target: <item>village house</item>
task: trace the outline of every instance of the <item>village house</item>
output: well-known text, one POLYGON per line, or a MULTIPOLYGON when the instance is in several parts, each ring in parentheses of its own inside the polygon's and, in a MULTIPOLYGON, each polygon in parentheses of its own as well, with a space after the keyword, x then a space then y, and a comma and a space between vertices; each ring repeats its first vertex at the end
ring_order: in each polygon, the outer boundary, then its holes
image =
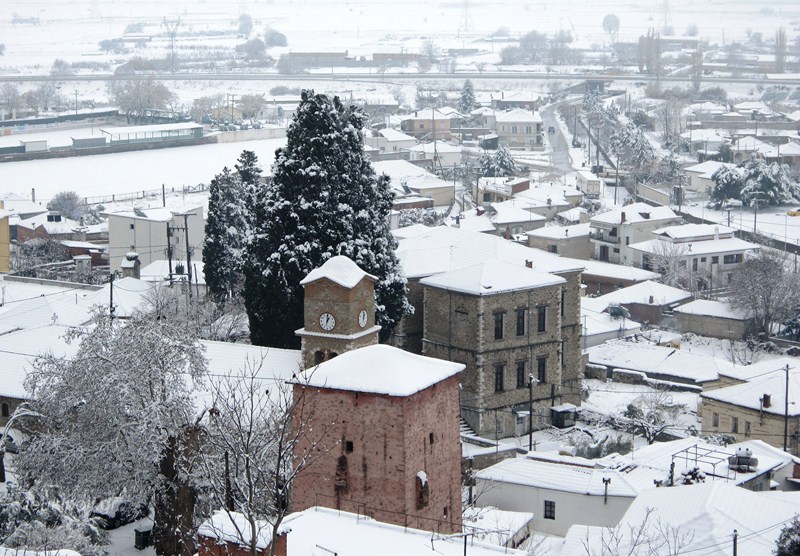
POLYGON ((585 261, 586 268, 582 275, 582 281, 586 288, 586 295, 598 296, 610 293, 646 281, 658 281, 662 276, 658 273, 646 270, 599 261, 593 259, 585 261))
POLYGON ((408 148, 409 156, 409 160, 415 161, 415 163, 424 165, 431 169, 453 168, 461 165, 462 159, 462 148, 443 140, 439 140, 432 142, 421 143, 408 148))
POLYGON ((783 367, 777 366, 771 370, 752 377, 746 382, 701 393, 702 413, 702 430, 704 434, 727 434, 737 439, 746 438, 759 439, 773 446, 782 447, 796 456, 800 455, 800 369, 786 362, 783 367))
POLYGON ((666 206, 651 206, 645 203, 634 203, 618 209, 596 215, 590 219, 591 229, 590 239, 595 246, 595 256, 597 260, 627 265, 633 265, 633 255, 628 245, 651 239, 651 232, 657 229, 682 223, 682 219, 666 206))
POLYGON ((589 222, 570 226, 548 226, 533 230, 527 232, 528 242, 529 247, 540 249, 559 255, 576 259, 589 260, 594 253, 594 247, 589 240, 590 227, 589 222))
POLYGON ((391 128, 384 128, 382 129, 365 133, 365 144, 372 147, 377 148, 380 153, 396 153, 400 154, 407 153, 408 149, 414 147, 417 143, 416 139, 398 130, 391 128))
POLYGON ((744 339, 752 335, 754 331, 754 319, 743 310, 733 307, 730 303, 713 300, 698 299, 673 309, 676 319, 678 330, 682 333, 693 333, 699 335, 723 339, 736 340, 744 339))
POLYGON ((713 189, 714 185, 713 176, 720 168, 727 168, 732 169, 737 167, 733 164, 725 163, 712 160, 708 160, 701 163, 686 167, 684 170, 689 179, 687 186, 688 189, 695 191, 704 195, 709 195, 713 189))
POLYGON ((629 244, 630 258, 628 264, 648 270, 658 270, 661 264, 676 265, 685 275, 686 280, 702 289, 724 288, 728 286, 735 271, 742 267, 747 253, 760 249, 759 245, 735 237, 733 229, 721 225, 701 224, 684 224, 652 230, 652 239, 629 244))
POLYGON ((164 259, 183 260, 187 258, 187 237, 189 250, 199 261, 205 234, 205 222, 202 206, 188 206, 181 209, 151 208, 130 210, 103 214, 108 218, 110 266, 112 270, 117 270, 128 252, 138 252, 142 265, 146 266, 156 260, 164 259))
POLYGON ((568 530, 560 556, 584 556, 588 553, 601 553, 610 541, 623 554, 641 554, 648 543, 657 543, 661 546, 680 546, 679 553, 695 553, 707 556, 729 556, 733 547, 732 536, 736 530, 738 553, 749 556, 772 556, 782 527, 776 525, 790 522, 797 513, 800 497, 797 493, 755 493, 718 480, 708 483, 676 488, 652 488, 642 492, 626 511, 619 523, 620 539, 612 541, 612 531, 604 527, 576 525, 568 530), (629 531, 641 533, 632 535, 629 531))
POLYGON ((373 165, 377 174, 385 174, 389 176, 392 187, 396 193, 395 208, 415 208, 446 207, 450 205, 455 197, 455 185, 450 181, 446 181, 415 164, 404 160, 377 161, 373 165), (429 203, 425 204, 424 199, 430 199, 429 203))
POLYGON ((293 381, 293 401, 304 409, 293 413, 295 430, 307 430, 293 450, 296 457, 323 449, 307 466, 300 469, 292 485, 292 510, 299 511, 319 505, 366 514, 378 520, 445 533, 461 531, 459 411, 459 376, 465 365, 421 356, 377 343, 380 326, 375 323, 375 279, 346 257, 336 256, 314 270, 301 283, 305 288, 304 327, 296 332, 302 339, 304 370, 293 381))
POLYGON ((490 94, 490 107, 496 110, 502 110, 521 109, 532 112, 538 110, 542 100, 540 95, 528 90, 523 91, 504 91, 494 92, 490 94))
POLYGON ((480 205, 487 206, 492 203, 506 201, 511 199, 517 194, 530 188, 530 178, 509 176, 511 177, 478 177, 474 197, 480 205))
POLYGON ((610 307, 620 307, 625 309, 628 313, 627 317, 639 322, 647 322, 653 324, 659 323, 665 315, 670 315, 675 308, 692 300, 693 296, 690 292, 652 281, 648 280, 626 287, 622 288, 594 298, 584 297, 581 302, 584 306, 597 312, 608 312, 610 307))
POLYGON ((419 110, 407 115, 401 117, 401 131, 406 134, 413 137, 418 140, 433 141, 450 139, 453 120, 457 118, 458 114, 445 114, 434 108, 419 110))
POLYGON ((538 113, 518 108, 503 112, 496 112, 495 117, 495 130, 500 142, 511 148, 522 148, 532 150, 542 150, 544 146, 543 123, 538 113))

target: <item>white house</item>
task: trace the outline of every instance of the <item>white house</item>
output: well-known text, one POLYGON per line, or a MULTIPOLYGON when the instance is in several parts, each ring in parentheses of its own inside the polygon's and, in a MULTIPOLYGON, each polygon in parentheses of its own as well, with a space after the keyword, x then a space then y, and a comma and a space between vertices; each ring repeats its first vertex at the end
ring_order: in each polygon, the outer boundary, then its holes
POLYGON ((722 167, 734 169, 736 165, 710 160, 687 167, 684 170, 689 179, 687 186, 691 190, 696 191, 702 194, 709 195, 714 186, 712 178, 714 173, 722 167))
POLYGON ((515 108, 504 112, 496 112, 495 117, 496 133, 500 141, 512 148, 522 148, 534 150, 540 150, 544 148, 543 131, 543 125, 542 120, 538 113, 519 108, 515 108))
POLYGON ((757 250, 761 246, 735 237, 734 229, 719 225, 703 224, 685 224, 657 229, 652 231, 653 238, 628 245, 631 254, 630 265, 648 270, 658 270, 659 260, 667 258, 677 260, 678 267, 686 270, 687 277, 699 286, 710 289, 725 287, 730 283, 734 271, 743 266, 746 253, 757 250))
POLYGON ((422 168, 405 160, 387 160, 373 163, 375 170, 378 174, 384 173, 389 177, 393 188, 399 196, 414 194, 432 199, 434 206, 449 206, 453 201, 455 194, 455 187, 453 183, 444 180, 422 168))
POLYGON ((434 167, 448 167, 452 168, 461 164, 462 156, 462 148, 442 140, 438 140, 430 143, 422 143, 409 148, 410 159, 417 161, 431 161, 434 167))
POLYGON ((651 239, 651 232, 660 228, 682 223, 682 219, 668 207, 662 206, 651 206, 645 203, 634 203, 618 209, 596 215, 590 219, 591 231, 591 240, 595 245, 595 258, 604 261, 629 265, 633 265, 633 256, 629 245, 651 239))
POLYGON ((654 480, 663 480, 665 473, 642 467, 623 471, 612 469, 601 469, 580 464, 577 458, 562 457, 562 461, 542 461, 525 458, 506 459, 475 474, 476 486, 476 502, 479 506, 488 505, 510 511, 534 513, 534 526, 538 532, 563 536, 572 525, 579 524, 606 527, 612 527, 616 525, 641 491, 652 486, 654 480))
POLYGON ((129 210, 103 214, 108 218, 110 266, 112 270, 118 269, 128 252, 138 252, 141 263, 145 266, 156 260, 169 258, 170 253, 173 260, 186 259, 188 227, 188 248, 198 261, 201 257, 202 247, 205 237, 205 223, 203 205, 189 206, 178 209, 160 208, 136 208, 129 210))
POLYGON ((375 148, 382 153, 401 153, 415 146, 417 142, 415 138, 393 128, 386 128, 379 130, 365 133, 365 144, 375 148))

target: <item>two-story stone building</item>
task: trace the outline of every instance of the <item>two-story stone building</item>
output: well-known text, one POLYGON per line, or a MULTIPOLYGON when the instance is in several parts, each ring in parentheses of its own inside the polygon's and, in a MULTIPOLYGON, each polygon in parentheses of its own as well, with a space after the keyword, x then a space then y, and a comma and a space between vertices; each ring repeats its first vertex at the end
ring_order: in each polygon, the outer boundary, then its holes
MULTIPOLYGON (((560 257, 494 236, 450 227, 429 228, 419 225, 395 231, 400 240, 397 252, 409 287, 408 299, 416 309, 395 328, 390 342, 409 351, 460 361, 468 366, 463 382, 462 415, 480 434, 507 436, 516 433, 518 417, 520 430, 527 429, 528 423, 518 404, 528 399, 527 378, 532 371, 536 377, 542 364, 545 381, 535 386, 537 410, 564 402, 580 404, 580 276, 584 267, 580 261, 560 257), (494 392, 496 366, 504 363, 501 390, 494 392), (520 370, 526 380, 524 388, 517 388, 517 364, 525 360, 525 370, 520 370), (472 294, 447 284, 456 284, 469 280, 472 294), (502 338, 495 340, 495 326, 502 326, 502 338), (508 277, 491 270, 493 266, 504 270, 508 277), (495 314, 503 314, 501 324, 495 322, 495 314), (544 319, 544 332, 539 332, 540 319, 544 319), (461 306, 449 306, 457 299, 461 306), (433 279, 443 274, 442 281, 433 279)), ((549 413, 544 411, 544 423, 549 424, 549 413)))

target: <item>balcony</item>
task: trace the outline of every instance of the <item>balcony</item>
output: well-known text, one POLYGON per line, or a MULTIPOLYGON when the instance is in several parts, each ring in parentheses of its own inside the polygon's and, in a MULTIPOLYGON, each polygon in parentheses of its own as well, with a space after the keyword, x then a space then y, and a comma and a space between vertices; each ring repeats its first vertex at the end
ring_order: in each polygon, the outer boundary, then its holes
POLYGON ((620 238, 617 236, 591 230, 589 234, 590 240, 616 245, 620 244, 620 238))

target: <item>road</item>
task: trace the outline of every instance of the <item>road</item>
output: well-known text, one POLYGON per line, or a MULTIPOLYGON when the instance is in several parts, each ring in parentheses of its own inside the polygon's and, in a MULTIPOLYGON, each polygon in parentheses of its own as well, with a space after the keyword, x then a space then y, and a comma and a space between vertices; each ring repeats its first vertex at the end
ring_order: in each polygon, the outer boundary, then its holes
MULTIPOLYGON (((316 81, 357 81, 375 83, 387 83, 427 81, 500 80, 520 80, 549 81, 556 80, 579 81, 586 79, 602 79, 608 81, 648 82, 656 80, 655 76, 582 73, 512 72, 449 73, 313 73, 291 75, 275 73, 256 72, 252 73, 181 73, 101 74, 69 76, 59 75, 0 75, 0 82, 33 82, 54 81, 66 83, 92 81, 105 81, 155 78, 162 81, 295 81, 299 82, 316 81)), ((703 84, 726 83, 762 84, 766 82, 770 84, 795 86, 800 85, 800 80, 795 78, 735 77, 703 76, 703 84)), ((658 79, 662 83, 677 83, 690 84, 692 78, 685 76, 663 76, 658 79)))
POLYGON ((558 116, 556 111, 561 102, 546 106, 539 111, 542 118, 545 132, 552 126, 556 131, 552 134, 548 134, 547 136, 551 149, 551 165, 563 176, 573 171, 569 155, 569 146, 565 137, 557 121, 558 116))

